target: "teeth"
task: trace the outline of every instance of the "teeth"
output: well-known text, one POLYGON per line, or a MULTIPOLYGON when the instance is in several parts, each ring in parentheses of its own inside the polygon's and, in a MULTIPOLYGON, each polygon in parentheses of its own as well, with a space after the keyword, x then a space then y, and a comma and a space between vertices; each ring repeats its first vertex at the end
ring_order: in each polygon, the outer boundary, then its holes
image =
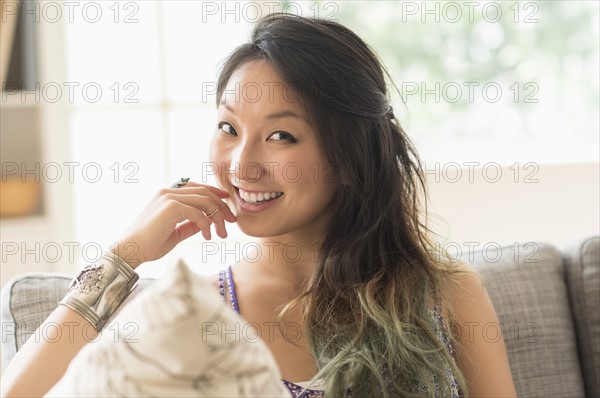
POLYGON ((282 195, 282 192, 267 192, 249 193, 241 189, 239 189, 240 196, 244 201, 252 203, 261 202, 271 200, 276 198, 282 195))

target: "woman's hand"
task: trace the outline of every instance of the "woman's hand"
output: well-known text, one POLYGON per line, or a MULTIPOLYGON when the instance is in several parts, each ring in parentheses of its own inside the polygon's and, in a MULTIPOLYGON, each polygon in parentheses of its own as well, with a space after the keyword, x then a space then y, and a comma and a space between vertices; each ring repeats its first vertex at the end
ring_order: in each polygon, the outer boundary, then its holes
POLYGON ((211 240, 210 225, 214 224, 217 235, 222 238, 228 237, 224 221, 232 223, 236 221, 236 217, 231 211, 229 207, 222 199, 229 197, 227 192, 212 186, 196 183, 190 181, 185 186, 175 189, 161 189, 115 246, 111 248, 113 252, 120 257, 134 269, 145 262, 159 259, 173 249, 177 244, 201 231, 204 239, 211 240), (208 218, 216 210, 218 205, 218 211, 208 218))

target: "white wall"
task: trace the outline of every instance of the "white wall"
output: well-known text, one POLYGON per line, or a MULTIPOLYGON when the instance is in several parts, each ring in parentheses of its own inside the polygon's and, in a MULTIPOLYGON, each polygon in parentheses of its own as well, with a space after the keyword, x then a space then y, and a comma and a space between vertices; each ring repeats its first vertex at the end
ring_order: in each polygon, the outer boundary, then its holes
POLYGON ((502 168, 502 177, 495 183, 489 181, 496 179, 496 171, 492 166, 485 172, 481 167, 472 170, 473 182, 470 182, 468 169, 463 170, 461 176, 447 168, 446 179, 441 165, 437 183, 433 174, 429 174, 430 200, 430 218, 432 226, 449 241, 469 250, 465 242, 478 242, 482 248, 486 243, 511 244, 532 241, 545 241, 559 247, 584 236, 599 233, 599 193, 600 167, 598 163, 556 165, 534 165, 524 168, 522 163, 517 169, 502 168))

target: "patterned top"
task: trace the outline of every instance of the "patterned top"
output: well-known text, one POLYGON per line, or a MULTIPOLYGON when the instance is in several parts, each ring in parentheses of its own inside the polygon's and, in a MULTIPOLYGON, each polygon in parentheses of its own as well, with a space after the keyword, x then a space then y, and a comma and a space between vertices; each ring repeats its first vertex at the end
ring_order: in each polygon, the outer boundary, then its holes
MULTIPOLYGON (((222 300, 226 303, 226 290, 228 291, 230 302, 234 311, 238 314, 240 313, 231 266, 229 266, 224 270, 220 271, 218 281, 219 290, 222 300)), ((300 385, 286 380, 282 380, 285 386, 287 387, 294 398, 324 398, 324 391, 320 390, 306 388, 300 385)), ((430 311, 435 323, 439 323, 440 326, 436 330, 438 338, 443 342, 450 354, 454 357, 452 346, 448 341, 447 337, 443 330, 443 323, 441 313, 440 303, 437 303, 435 309, 430 311)), ((450 369, 447 369, 446 373, 451 385, 451 394, 450 398, 459 398, 458 385, 455 378, 450 369)), ((425 391, 425 386, 417 381, 416 391, 425 391)), ((435 398, 440 398, 439 393, 439 387, 436 382, 435 398)), ((348 390, 348 397, 351 397, 351 387, 348 390)))

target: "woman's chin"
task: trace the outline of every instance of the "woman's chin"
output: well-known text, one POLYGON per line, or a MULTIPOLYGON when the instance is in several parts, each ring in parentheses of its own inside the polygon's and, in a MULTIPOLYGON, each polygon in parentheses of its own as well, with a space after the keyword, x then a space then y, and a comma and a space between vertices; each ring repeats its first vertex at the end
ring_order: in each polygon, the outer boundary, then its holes
POLYGON ((251 221, 246 219, 242 216, 238 216, 236 224, 241 232, 248 236, 258 238, 264 238, 276 236, 280 235, 280 231, 278 229, 267 226, 264 222, 251 221))

